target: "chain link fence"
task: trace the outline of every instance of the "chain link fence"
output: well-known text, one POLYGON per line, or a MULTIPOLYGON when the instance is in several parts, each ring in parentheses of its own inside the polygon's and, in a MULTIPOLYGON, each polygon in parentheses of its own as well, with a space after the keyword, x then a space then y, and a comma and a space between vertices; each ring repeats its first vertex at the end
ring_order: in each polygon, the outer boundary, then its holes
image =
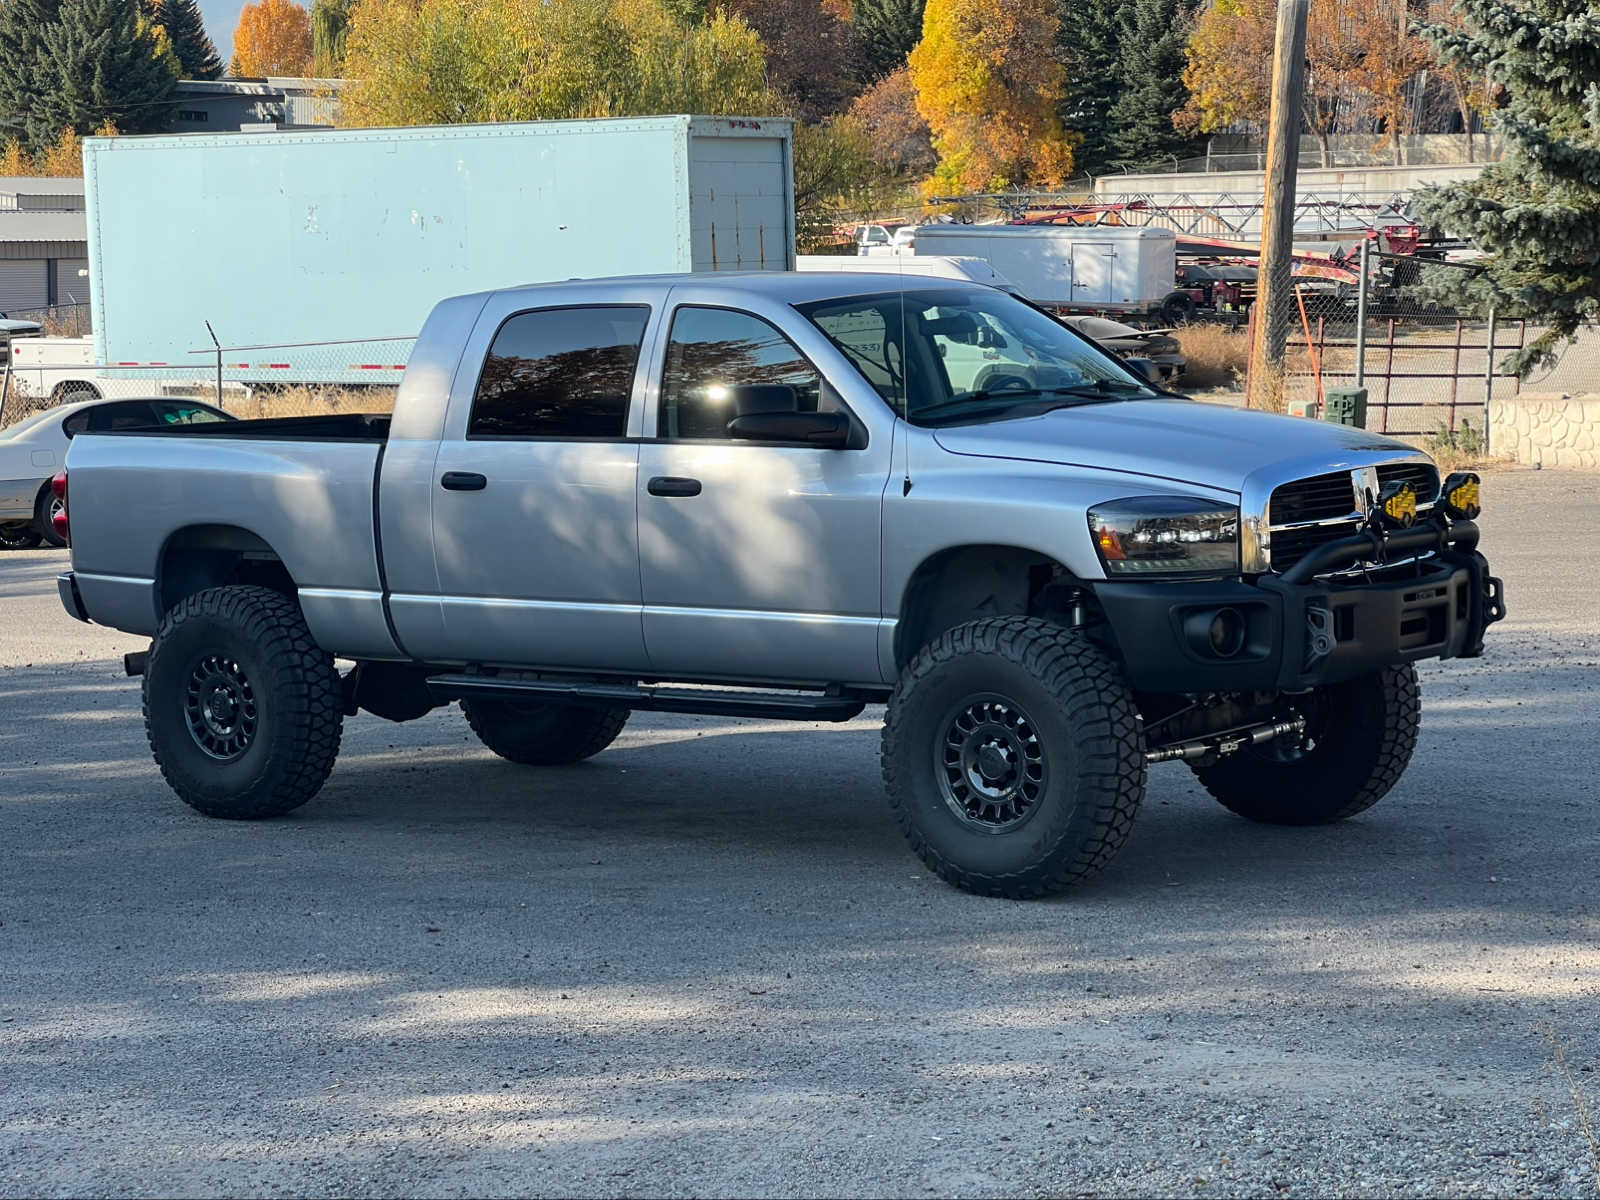
POLYGON ((185 361, 95 361, 90 346, 68 347, 22 338, 13 340, 11 358, 0 374, 0 427, 11 425, 45 409, 84 399, 126 400, 159 397, 201 400, 242 418, 390 411, 415 338, 405 337, 215 347, 190 353, 185 361))

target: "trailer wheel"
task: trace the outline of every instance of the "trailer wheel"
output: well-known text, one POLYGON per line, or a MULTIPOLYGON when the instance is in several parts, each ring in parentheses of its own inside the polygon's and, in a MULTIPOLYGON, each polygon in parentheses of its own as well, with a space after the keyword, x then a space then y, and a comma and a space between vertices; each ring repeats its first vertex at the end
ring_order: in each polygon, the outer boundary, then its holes
POLYGON ((889 702, 882 740, 882 768, 891 812, 921 860, 945 881, 973 893, 1019 899, 1042 897, 1094 875, 1116 855, 1130 832, 1145 792, 1146 764, 1142 732, 1132 693, 1115 663, 1080 633, 1037 618, 1004 617, 974 621, 953 628, 925 647, 905 669, 889 702))
POLYGON ((50 401, 52 406, 84 400, 97 400, 102 398, 102 393, 93 385, 83 380, 70 380, 55 385, 50 394, 50 401))
POLYGON ((572 706, 492 700, 461 700, 461 707, 470 727, 486 747, 504 759, 522 765, 551 766, 575 763, 601 752, 616 739, 631 713, 625 708, 572 706))
POLYGON ((207 589, 185 599, 165 614, 152 644, 142 688, 148 742, 165 779, 183 801, 208 816, 230 819, 258 819, 282 815, 306 803, 321 788, 333 766, 341 741, 343 710, 340 681, 330 655, 317 646, 294 599, 282 593, 254 585, 207 589))
POLYGON ((1186 292, 1174 291, 1164 299, 1159 311, 1159 319, 1165 324, 1171 326, 1188 323, 1193 320, 1196 312, 1195 300, 1186 292))
POLYGON ((1306 736, 1296 741, 1280 740, 1244 749, 1209 766, 1192 765, 1193 773, 1210 794, 1231 811, 1253 821, 1285 825, 1312 825, 1344 820, 1373 806, 1390 791, 1406 770, 1416 746, 1420 724, 1420 691, 1415 668, 1409 664, 1382 669, 1378 673, 1313 691, 1301 703, 1308 723, 1306 736))

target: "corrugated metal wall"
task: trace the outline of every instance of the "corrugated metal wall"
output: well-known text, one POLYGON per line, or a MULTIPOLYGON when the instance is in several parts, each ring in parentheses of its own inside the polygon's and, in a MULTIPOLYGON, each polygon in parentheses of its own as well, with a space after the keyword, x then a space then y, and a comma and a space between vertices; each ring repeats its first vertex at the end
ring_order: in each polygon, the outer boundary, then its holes
POLYGON ((0 312, 19 312, 47 307, 49 300, 48 260, 26 260, 0 260, 0 312))
POLYGON ((52 260, 53 282, 53 302, 57 305, 87 304, 91 301, 88 274, 80 276, 79 271, 87 272, 88 258, 52 260))

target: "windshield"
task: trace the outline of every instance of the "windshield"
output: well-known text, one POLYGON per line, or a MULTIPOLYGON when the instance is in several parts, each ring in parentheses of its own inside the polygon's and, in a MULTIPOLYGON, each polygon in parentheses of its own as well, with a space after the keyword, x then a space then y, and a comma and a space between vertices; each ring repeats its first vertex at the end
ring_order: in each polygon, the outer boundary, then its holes
POLYGON ((896 412, 917 424, 941 425, 1025 415, 1063 405, 1158 395, 1113 359, 1043 312, 1005 293, 988 289, 919 289, 823 301, 796 306, 839 348, 896 412))

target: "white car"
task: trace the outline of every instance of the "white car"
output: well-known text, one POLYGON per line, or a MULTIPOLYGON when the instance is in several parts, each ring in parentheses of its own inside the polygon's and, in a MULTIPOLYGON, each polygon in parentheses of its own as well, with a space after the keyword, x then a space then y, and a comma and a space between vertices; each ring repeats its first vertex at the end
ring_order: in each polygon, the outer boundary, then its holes
POLYGON ((202 423, 236 419, 220 409, 191 399, 165 398, 93 399, 52 407, 0 432, 0 549, 30 549, 43 541, 54 547, 65 544, 55 531, 53 519, 59 504, 51 494, 50 480, 62 468, 71 438, 83 430, 106 432, 169 425, 202 423))

